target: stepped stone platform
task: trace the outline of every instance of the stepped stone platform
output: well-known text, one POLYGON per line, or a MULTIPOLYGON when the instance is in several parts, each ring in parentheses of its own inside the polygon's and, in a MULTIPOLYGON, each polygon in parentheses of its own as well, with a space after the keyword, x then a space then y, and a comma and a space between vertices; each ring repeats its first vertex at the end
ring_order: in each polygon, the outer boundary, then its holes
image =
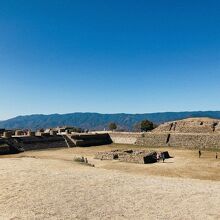
POLYGON ((28 150, 43 149, 52 148, 67 147, 65 140, 62 136, 56 136, 58 135, 52 136, 52 135, 50 136, 43 136, 25 137, 18 137, 14 138, 17 142, 21 144, 21 146, 25 149, 23 150, 28 150))
POLYGON ((62 136, 22 136, 20 137, 1 138, 0 141, 0 154, 7 154, 23 152, 23 151, 30 150, 43 149, 54 148, 67 147, 65 140, 62 136))
POLYGON ((63 135, 52 135, 49 133, 44 133, 40 132, 37 136, 14 136, 8 135, 8 137, 0 138, 0 154, 4 154, 17 153, 29 150, 46 149, 50 148, 71 147, 77 147, 75 146, 82 147, 95 146, 100 145, 111 144, 112 142, 111 138, 110 138, 109 134, 85 134, 63 135))
POLYGON ((99 152, 95 155, 95 159, 106 160, 118 160, 122 162, 136 163, 141 164, 145 164, 158 162, 159 158, 161 158, 162 154, 163 154, 166 159, 171 158, 168 152, 158 152, 154 151, 150 152, 146 150, 134 150, 130 149, 132 150, 116 150, 105 152, 99 152))
POLYGON ((220 135, 220 120, 216 119, 206 118, 189 118, 187 119, 170 122, 164 123, 152 131, 155 133, 163 132, 174 133, 211 133, 209 134, 215 133, 219 133, 220 135))
POLYGON ((77 134, 71 135, 71 139, 75 145, 76 146, 83 147, 96 146, 100 145, 111 144, 112 142, 112 141, 108 133, 103 133, 105 134, 77 134))
POLYGON ((114 143, 123 144, 132 144, 144 146, 149 147, 164 147, 168 146, 173 147, 193 148, 210 149, 220 149, 220 120, 216 119, 206 118, 189 118, 187 119, 169 122, 162 124, 152 131, 150 132, 137 133, 119 132, 109 133, 114 143))

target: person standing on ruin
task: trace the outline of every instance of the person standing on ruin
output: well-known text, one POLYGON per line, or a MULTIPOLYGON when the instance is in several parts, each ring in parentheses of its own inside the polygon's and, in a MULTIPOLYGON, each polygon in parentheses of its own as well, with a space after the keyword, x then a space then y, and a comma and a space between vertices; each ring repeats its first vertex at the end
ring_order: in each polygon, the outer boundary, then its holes
POLYGON ((160 159, 160 154, 158 152, 156 156, 157 157, 157 161, 161 160, 160 159))
POLYGON ((161 156, 162 156, 163 164, 165 160, 165 156, 163 152, 161 156))
POLYGON ((216 159, 218 159, 218 153, 216 151, 216 159))
POLYGON ((199 159, 201 156, 201 151, 199 149, 199 159))

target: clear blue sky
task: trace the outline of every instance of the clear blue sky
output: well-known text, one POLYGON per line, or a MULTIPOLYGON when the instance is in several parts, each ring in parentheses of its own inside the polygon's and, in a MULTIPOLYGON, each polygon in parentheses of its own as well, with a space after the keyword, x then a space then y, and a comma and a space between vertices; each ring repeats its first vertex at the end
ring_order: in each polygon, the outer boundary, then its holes
POLYGON ((4 119, 19 115, 38 113, 66 113, 75 111, 110 113, 123 112, 136 113, 170 111, 201 110, 220 110, 220 1, 216 0, 165 0, 51 0, 0 0, 0 119, 4 119))

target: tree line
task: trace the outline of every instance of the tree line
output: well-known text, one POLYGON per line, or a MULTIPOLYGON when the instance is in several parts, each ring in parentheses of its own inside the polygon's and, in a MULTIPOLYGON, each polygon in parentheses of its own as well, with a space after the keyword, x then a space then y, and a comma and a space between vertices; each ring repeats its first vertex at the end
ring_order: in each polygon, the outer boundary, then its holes
MULTIPOLYGON (((133 130, 134 131, 145 132, 153 130, 156 126, 154 123, 148 120, 143 120, 139 122, 135 124, 134 123, 133 130)), ((112 131, 117 130, 118 127, 116 123, 115 122, 111 122, 108 127, 110 131, 111 130, 112 131)))

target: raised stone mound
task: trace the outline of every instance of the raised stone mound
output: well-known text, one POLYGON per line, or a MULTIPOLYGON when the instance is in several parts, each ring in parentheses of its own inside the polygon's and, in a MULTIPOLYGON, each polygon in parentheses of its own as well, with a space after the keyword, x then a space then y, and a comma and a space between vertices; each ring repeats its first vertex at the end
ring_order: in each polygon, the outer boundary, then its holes
POLYGON ((161 156, 163 153, 166 159, 171 158, 168 152, 159 152, 153 151, 151 152, 143 150, 112 150, 114 151, 104 152, 99 152, 95 155, 95 159, 106 160, 118 160, 123 162, 136 163, 143 164, 154 163, 158 161, 158 156, 161 156))
POLYGON ((157 162, 157 152, 153 151, 155 152, 138 151, 134 151, 133 153, 129 154, 124 154, 123 157, 119 157, 119 160, 123 162, 136 163, 142 164, 153 163, 157 162))
POLYGON ((159 133, 163 132, 168 133, 210 133, 219 132, 220 134, 220 120, 216 119, 206 118, 189 118, 187 119, 169 122, 160 125, 160 126, 153 130, 154 133, 159 133))

